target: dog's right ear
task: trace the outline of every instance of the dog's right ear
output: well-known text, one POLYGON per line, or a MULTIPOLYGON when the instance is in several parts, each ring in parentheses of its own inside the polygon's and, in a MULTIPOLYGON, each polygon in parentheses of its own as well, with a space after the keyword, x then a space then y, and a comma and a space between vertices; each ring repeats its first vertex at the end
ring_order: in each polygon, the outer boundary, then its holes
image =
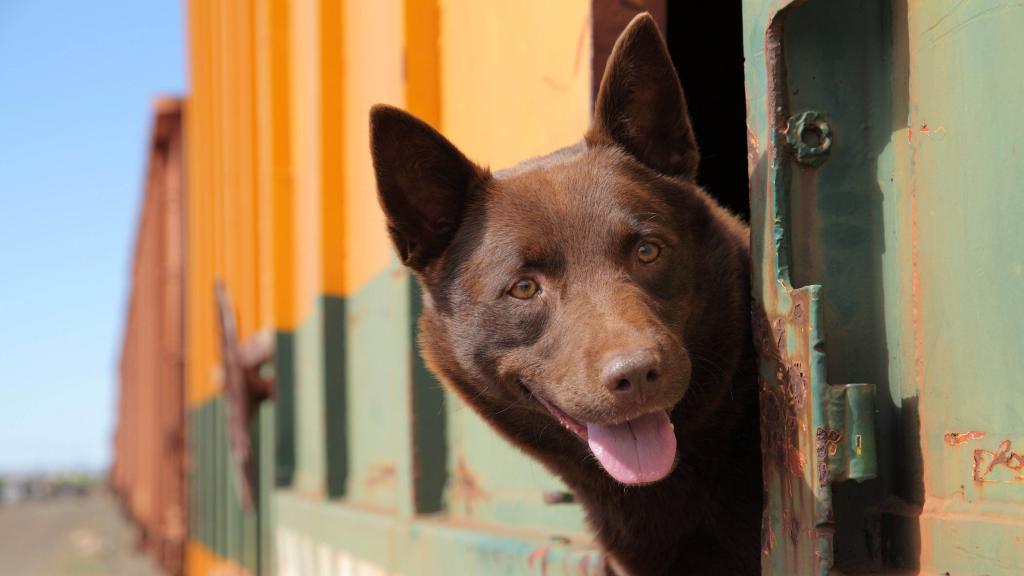
POLYGON ((466 202, 471 190, 487 177, 488 173, 471 162, 451 143, 427 124, 400 109, 378 104, 371 109, 371 147, 380 203, 386 216, 389 232, 403 263, 416 271, 421 271, 442 254, 452 239, 461 221, 466 202))
POLYGON ((655 21, 647 12, 635 17, 617 39, 609 58, 595 104, 593 123, 586 140, 591 143, 615 142, 644 164, 660 172, 693 180, 696 176, 699 162, 699 154, 681 86, 666 45, 655 21))

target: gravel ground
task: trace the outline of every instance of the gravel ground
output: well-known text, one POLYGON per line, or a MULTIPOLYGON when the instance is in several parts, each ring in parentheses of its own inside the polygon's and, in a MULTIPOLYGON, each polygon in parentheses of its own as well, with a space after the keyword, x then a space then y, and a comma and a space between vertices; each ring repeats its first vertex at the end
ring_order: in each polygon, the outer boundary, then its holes
POLYGON ((0 506, 0 575, 37 576, 157 576, 162 574, 156 565, 134 547, 134 530, 121 515, 116 503, 109 494, 101 490, 95 490, 92 494, 80 497, 64 496, 48 500, 0 506))

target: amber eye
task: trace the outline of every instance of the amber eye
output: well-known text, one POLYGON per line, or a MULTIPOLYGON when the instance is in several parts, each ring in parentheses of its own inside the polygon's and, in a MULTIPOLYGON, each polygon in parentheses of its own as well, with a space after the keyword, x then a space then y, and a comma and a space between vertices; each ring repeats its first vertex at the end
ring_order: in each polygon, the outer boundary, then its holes
POLYGON ((515 298, 524 300, 533 298, 539 292, 539 285, 532 279, 525 278, 517 281, 508 293, 515 298))
POLYGON ((644 242, 637 248, 637 258, 643 263, 651 263, 659 257, 661 249, 658 245, 650 242, 644 242))

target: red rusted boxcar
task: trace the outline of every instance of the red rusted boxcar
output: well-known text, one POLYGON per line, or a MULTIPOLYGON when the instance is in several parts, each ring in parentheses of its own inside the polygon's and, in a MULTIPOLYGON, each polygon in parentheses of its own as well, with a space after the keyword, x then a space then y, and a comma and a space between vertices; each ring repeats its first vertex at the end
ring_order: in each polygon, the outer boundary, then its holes
POLYGON ((120 363, 120 388, 112 481, 127 514, 140 528, 141 543, 170 574, 182 573, 186 533, 185 454, 183 301, 184 259, 183 243, 182 144, 182 104, 177 99, 161 99, 156 101, 145 184, 145 196, 141 210, 132 270, 133 278, 120 363))

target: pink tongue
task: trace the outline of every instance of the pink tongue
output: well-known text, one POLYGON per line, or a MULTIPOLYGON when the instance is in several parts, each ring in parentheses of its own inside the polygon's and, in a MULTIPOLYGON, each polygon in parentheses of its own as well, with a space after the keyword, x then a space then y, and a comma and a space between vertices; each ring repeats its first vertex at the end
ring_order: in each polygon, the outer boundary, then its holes
POLYGON ((618 425, 605 426, 594 424, 587 424, 589 446, 595 456, 607 472, 617 481, 624 484, 640 484, 654 482, 662 479, 671 471, 676 455, 676 439, 672 425, 666 412, 657 411, 618 425))

